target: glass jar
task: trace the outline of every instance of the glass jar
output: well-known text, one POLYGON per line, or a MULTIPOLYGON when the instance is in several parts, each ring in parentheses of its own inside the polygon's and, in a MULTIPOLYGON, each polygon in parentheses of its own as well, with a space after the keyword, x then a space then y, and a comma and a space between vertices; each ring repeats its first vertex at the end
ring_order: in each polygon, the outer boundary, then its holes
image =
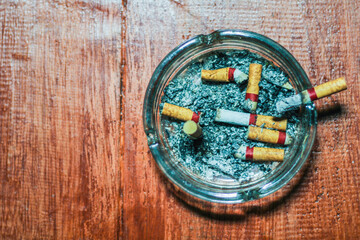
POLYGON ((260 34, 242 30, 220 30, 207 35, 199 35, 183 43, 170 52, 157 67, 153 74, 147 89, 144 101, 143 115, 144 129, 147 136, 149 148, 158 166, 165 175, 175 186, 186 194, 207 201, 219 203, 241 203, 262 198, 278 190, 290 181, 301 168, 309 155, 315 139, 317 114, 313 104, 308 105, 300 108, 300 122, 299 131, 293 144, 289 147, 287 159, 274 170, 262 177, 244 184, 234 181, 225 181, 209 182, 204 180, 181 165, 175 160, 168 143, 164 129, 162 129, 159 109, 163 90, 174 77, 193 61, 213 51, 224 50, 241 50, 245 49, 258 54, 271 62, 287 74, 291 83, 297 92, 310 88, 311 84, 304 70, 292 55, 283 47, 274 41, 260 34))

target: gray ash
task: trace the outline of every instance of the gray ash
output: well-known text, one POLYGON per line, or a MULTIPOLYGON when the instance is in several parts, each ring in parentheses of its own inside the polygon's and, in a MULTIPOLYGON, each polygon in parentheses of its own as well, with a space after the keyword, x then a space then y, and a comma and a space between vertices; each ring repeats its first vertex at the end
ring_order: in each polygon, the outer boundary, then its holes
MULTIPOLYGON (((229 110, 246 112, 243 106, 246 92, 247 81, 241 84, 231 83, 221 83, 201 82, 201 69, 207 69, 211 70, 226 67, 236 68, 247 74, 250 63, 258 63, 263 65, 262 76, 259 86, 260 86, 259 100, 256 113, 264 115, 276 115, 276 109, 275 102, 279 99, 293 95, 295 91, 279 87, 288 81, 287 75, 280 69, 259 55, 245 50, 236 50, 232 51, 217 51, 196 60, 190 64, 169 83, 165 89, 162 99, 162 103, 166 102, 191 109, 202 113, 200 124, 203 130, 203 139, 194 141, 188 138, 182 131, 183 122, 161 115, 162 126, 168 136, 168 142, 178 162, 200 177, 208 181, 215 181, 228 178, 244 183, 260 178, 274 169, 278 166, 279 162, 259 162, 241 161, 233 156, 240 145, 264 147, 287 148, 282 146, 248 140, 246 135, 248 127, 236 126, 214 122, 217 108, 221 108, 229 110)), ((295 136, 299 117, 295 110, 284 115, 288 120, 288 126, 287 131, 291 136, 295 136)))

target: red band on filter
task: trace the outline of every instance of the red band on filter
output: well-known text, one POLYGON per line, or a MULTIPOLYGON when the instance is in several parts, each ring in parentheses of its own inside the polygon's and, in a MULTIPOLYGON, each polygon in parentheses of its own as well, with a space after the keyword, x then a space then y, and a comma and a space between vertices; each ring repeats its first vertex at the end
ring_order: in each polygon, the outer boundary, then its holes
POLYGON ((257 115, 255 114, 250 114, 249 125, 256 125, 257 115))
POLYGON ((279 135, 277 143, 280 144, 285 144, 286 136, 286 132, 279 131, 279 135))
POLYGON ((258 94, 248 93, 246 93, 245 100, 249 99, 254 102, 258 102, 258 94))
POLYGON ((230 81, 234 81, 234 74, 235 68, 229 68, 228 76, 228 80, 230 81))
POLYGON ((246 152, 245 156, 246 160, 252 160, 253 158, 253 156, 254 148, 246 147, 246 152))
POLYGON ((200 116, 200 115, 194 112, 193 111, 192 119, 191 120, 197 123, 199 122, 200 116))
POLYGON ((313 101, 315 100, 318 99, 317 95, 314 88, 309 89, 307 90, 310 98, 312 102, 313 101))

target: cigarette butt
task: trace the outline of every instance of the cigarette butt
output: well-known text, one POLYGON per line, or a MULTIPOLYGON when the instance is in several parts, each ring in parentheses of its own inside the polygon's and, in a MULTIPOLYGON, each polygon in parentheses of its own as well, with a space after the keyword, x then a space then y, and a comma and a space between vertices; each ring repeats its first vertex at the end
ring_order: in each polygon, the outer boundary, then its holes
POLYGON ((256 111, 258 99, 259 89, 259 83, 261 79, 262 65, 260 64, 250 64, 249 69, 249 79, 246 91, 245 101, 246 99, 245 107, 247 110, 253 113, 256 111))
POLYGON ((187 108, 182 107, 175 105, 167 103, 164 103, 163 109, 162 110, 162 114, 179 120, 186 121, 191 120, 197 123, 199 122, 200 118, 199 114, 198 114, 187 108))
POLYGON ((287 145, 291 144, 292 140, 292 138, 286 132, 261 128, 257 127, 249 126, 248 131, 248 139, 258 141, 269 143, 287 145))
POLYGON ((202 137, 202 130, 198 123, 195 122, 191 120, 184 122, 183 129, 184 133, 190 138, 194 140, 202 137))
POLYGON ((235 157, 240 159, 243 160, 264 161, 283 161, 285 153, 284 149, 269 148, 257 147, 250 148, 250 147, 242 145, 237 151, 234 155, 235 157))
POLYGON ((341 91, 347 89, 347 85, 344 77, 342 77, 328 82, 309 89, 303 91, 297 94, 283 99, 276 104, 276 108, 279 113, 294 109, 304 104, 308 104, 315 100, 322 98, 341 91))
POLYGON ((272 128, 285 131, 287 127, 287 119, 282 119, 271 116, 269 116, 239 112, 222 109, 217 109, 217 113, 215 119, 216 122, 221 122, 226 123, 243 126, 255 125, 256 126, 263 126, 267 128, 272 128))
POLYGON ((201 72, 201 76, 202 80, 208 81, 219 82, 233 82, 240 83, 247 79, 248 75, 244 73, 237 69, 228 67, 227 68, 223 68, 214 70, 202 70, 201 72))
POLYGON ((330 95, 341 91, 347 89, 347 85, 344 77, 343 77, 336 79, 307 90, 311 100, 313 101, 330 95))

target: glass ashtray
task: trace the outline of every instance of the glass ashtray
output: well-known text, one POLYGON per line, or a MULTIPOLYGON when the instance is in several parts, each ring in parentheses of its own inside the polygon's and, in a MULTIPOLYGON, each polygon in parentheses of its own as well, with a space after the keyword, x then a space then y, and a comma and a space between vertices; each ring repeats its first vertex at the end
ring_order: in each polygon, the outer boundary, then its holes
POLYGON ((274 41, 260 34, 242 30, 220 30, 207 35, 199 35, 183 43, 170 52, 156 68, 148 85, 144 101, 143 116, 144 129, 147 136, 149 148, 158 166, 171 183, 186 194, 196 198, 210 202, 232 204, 245 202, 262 198, 277 191, 289 182, 301 169, 309 155, 315 139, 317 114, 313 104, 304 106, 299 109, 299 118, 298 131, 292 144, 288 147, 286 159, 269 173, 246 182, 241 182, 227 178, 216 178, 210 182, 189 169, 178 161, 173 153, 173 149, 169 146, 168 135, 161 123, 160 105, 165 87, 188 66, 195 61, 214 52, 221 51, 246 50, 259 55, 281 69, 289 78, 291 84, 297 92, 310 88, 311 84, 304 70, 292 55, 283 47, 274 41))

